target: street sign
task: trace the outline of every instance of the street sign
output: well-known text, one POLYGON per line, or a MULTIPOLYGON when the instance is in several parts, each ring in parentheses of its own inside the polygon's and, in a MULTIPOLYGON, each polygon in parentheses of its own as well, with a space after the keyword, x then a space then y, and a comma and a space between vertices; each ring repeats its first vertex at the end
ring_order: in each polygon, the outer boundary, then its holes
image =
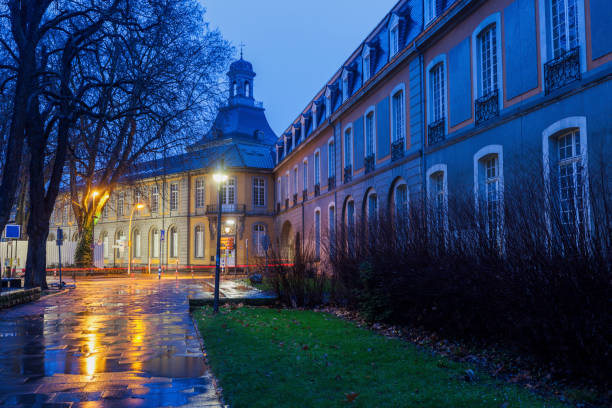
POLYGON ((58 227, 57 229, 56 242, 57 246, 62 246, 63 242, 63 231, 62 229, 58 227))
POLYGON ((5 238, 12 239, 19 239, 21 236, 20 231, 21 227, 20 225, 12 224, 7 224, 5 227, 5 238))
POLYGON ((160 230, 160 233, 161 241, 164 241, 165 237, 165 230, 161 229, 163 230, 160 230))

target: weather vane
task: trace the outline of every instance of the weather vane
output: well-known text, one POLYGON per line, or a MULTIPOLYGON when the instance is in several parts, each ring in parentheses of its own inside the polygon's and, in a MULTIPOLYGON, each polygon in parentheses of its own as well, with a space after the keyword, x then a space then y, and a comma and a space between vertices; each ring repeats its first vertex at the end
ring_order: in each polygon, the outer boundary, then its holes
POLYGON ((240 47, 240 58, 243 59, 243 49, 245 45, 242 41, 239 45, 240 47))

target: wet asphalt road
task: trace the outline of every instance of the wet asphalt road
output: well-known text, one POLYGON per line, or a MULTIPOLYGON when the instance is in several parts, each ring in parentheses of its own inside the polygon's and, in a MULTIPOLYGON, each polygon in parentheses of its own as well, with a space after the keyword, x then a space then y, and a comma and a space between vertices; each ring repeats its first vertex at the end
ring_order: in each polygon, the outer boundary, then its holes
POLYGON ((197 407, 219 407, 196 333, 188 311, 187 297, 211 289, 203 280, 181 279, 156 280, 152 279, 117 278, 77 282, 77 287, 65 294, 49 297, 34 303, 0 311, 0 406, 15 407, 150 407, 166 406, 197 407))

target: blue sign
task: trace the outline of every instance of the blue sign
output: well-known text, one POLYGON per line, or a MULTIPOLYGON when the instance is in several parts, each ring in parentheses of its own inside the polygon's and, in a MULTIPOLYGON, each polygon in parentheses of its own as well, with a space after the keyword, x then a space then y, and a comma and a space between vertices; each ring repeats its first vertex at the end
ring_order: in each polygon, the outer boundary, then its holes
POLYGON ((56 242, 57 246, 62 246, 63 242, 63 231, 62 229, 58 227, 57 230, 56 242))
POLYGON ((10 239, 19 239, 21 236, 20 232, 21 226, 19 225, 7 224, 5 227, 5 238, 10 239))
POLYGON ((165 237, 165 230, 161 229, 163 230, 160 230, 160 233, 161 241, 164 241, 165 237))

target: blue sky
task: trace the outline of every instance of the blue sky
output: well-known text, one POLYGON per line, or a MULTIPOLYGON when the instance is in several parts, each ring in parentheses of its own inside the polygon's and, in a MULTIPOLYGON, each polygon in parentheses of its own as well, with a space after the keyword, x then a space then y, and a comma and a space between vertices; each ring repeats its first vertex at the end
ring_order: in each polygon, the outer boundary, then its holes
POLYGON ((253 63, 255 72, 254 97, 263 102, 270 125, 277 134, 281 134, 365 37, 395 4, 396 0, 199 0, 207 10, 205 18, 213 28, 219 28, 225 38, 232 42, 239 54, 238 44, 245 43, 244 58, 253 63))

